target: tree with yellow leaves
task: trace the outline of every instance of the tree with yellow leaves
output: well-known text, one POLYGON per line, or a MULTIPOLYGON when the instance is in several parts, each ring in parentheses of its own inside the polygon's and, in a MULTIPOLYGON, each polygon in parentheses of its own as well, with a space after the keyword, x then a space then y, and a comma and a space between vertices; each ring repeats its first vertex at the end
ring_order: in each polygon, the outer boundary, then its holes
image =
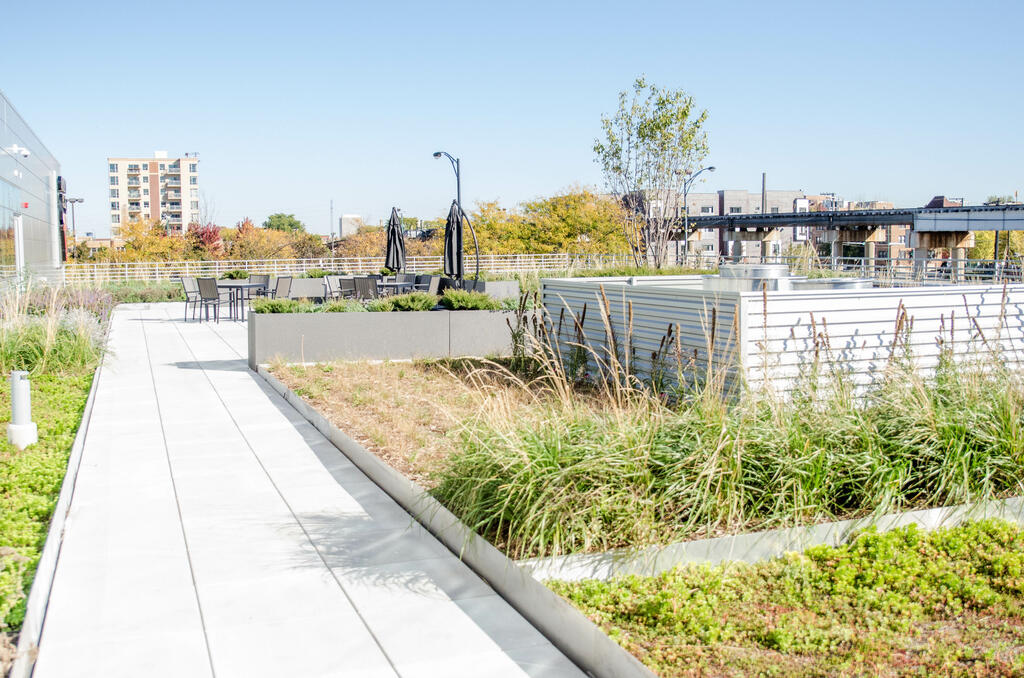
POLYGON ((124 241, 124 249, 120 251, 115 250, 109 253, 109 260, 120 262, 149 261, 170 261, 184 259, 186 244, 184 238, 169 235, 164 225, 157 220, 141 219, 122 224, 119 238, 124 241))
MULTIPOLYGON (((521 203, 518 209, 505 209, 496 201, 478 202, 476 211, 470 214, 482 253, 543 253, 562 252, 585 253, 616 253, 629 251, 622 224, 627 217, 620 202, 612 198, 600 195, 587 188, 574 187, 568 191, 554 196, 521 203)), ((467 233, 467 252, 473 249, 467 233)))

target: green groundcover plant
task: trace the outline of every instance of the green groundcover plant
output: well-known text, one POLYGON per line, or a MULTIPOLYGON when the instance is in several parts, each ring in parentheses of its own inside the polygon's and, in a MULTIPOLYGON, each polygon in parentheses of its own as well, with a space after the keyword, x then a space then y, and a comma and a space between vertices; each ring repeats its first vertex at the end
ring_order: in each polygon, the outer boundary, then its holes
MULTIPOLYGON (((103 327, 117 299, 107 290, 64 288, 36 288, 25 291, 11 290, 0 296, 0 371, 25 370, 31 372, 34 420, 39 426, 39 442, 21 451, 0 438, 0 634, 18 631, 24 617, 25 603, 63 478, 73 438, 78 427, 95 368, 103 351, 103 327)), ((0 380, 0 428, 10 420, 10 381, 0 380)))
POLYGON ((551 588, 565 597, 660 676, 730 675, 823 676, 827 675, 1018 676, 1024 674, 1024 536, 1021 526, 993 519, 925 533, 912 526, 880 535, 870 530, 843 547, 818 547, 760 564, 731 563, 717 566, 683 566, 654 577, 625 577, 609 581, 549 582, 551 588))
MULTIPOLYGON (((4 436, 0 441, 0 632, 18 631, 24 617, 26 599, 46 536, 50 520, 65 472, 70 449, 79 424, 93 376, 90 369, 67 373, 36 375, 32 377, 34 418, 39 427, 39 443, 20 451, 9 444, 4 436)), ((0 386, 0 425, 6 426, 10 413, 9 385, 5 380, 0 386)))

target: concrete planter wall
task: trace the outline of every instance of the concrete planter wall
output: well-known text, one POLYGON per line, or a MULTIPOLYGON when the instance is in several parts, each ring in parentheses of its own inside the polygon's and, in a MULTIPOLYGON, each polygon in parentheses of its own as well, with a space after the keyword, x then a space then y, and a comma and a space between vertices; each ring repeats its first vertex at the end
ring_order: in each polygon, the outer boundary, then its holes
POLYGON ((519 282, 515 280, 489 281, 480 281, 466 280, 466 289, 485 293, 497 299, 514 298, 518 298, 520 294, 519 282))
POLYGON ((572 581, 591 579, 607 580, 627 575, 654 576, 680 565, 700 563, 715 565, 732 561, 754 563, 779 557, 791 552, 800 552, 817 545, 837 546, 849 542, 853 536, 872 526, 882 533, 914 524, 925 531, 954 527, 969 521, 996 518, 1020 524, 1024 522, 1024 496, 1007 499, 895 513, 834 522, 746 533, 636 549, 619 549, 602 553, 576 554, 519 561, 519 565, 539 580, 554 579, 572 581))
POLYGON ((445 358, 449 357, 507 355, 511 353, 511 334, 507 320, 514 323, 514 313, 510 311, 425 311, 421 312, 358 312, 271 314, 249 313, 248 320, 249 367, 255 370, 256 366, 276 358, 289 362, 314 362, 336 360, 359 360, 445 358))

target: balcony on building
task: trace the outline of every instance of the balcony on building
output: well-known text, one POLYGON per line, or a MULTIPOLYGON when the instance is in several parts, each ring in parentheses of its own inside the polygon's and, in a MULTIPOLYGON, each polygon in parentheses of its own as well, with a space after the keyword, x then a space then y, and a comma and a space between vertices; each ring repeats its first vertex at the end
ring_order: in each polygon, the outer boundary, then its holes
POLYGON ((174 178, 165 178, 164 182, 165 186, 169 188, 172 187, 179 188, 181 187, 181 183, 180 179, 174 178))
POLYGON ((180 165, 168 165, 165 171, 166 174, 180 175, 181 171, 180 165))
POLYGON ((130 190, 127 192, 127 196, 130 200, 132 198, 137 199, 141 198, 141 194, 140 191, 136 190, 130 190))
POLYGON ((136 164, 128 164, 127 167, 127 174, 140 174, 140 165, 136 164))
POLYGON ((140 186, 141 184, 139 179, 137 178, 129 177, 127 181, 127 185, 130 186, 140 186))

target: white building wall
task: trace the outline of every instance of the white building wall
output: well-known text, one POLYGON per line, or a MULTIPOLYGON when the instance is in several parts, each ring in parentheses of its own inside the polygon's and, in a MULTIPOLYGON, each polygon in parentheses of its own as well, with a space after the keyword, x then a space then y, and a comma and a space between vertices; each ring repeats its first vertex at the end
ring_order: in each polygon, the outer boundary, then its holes
POLYGON ((868 386, 883 373, 893 351, 898 313, 904 308, 910 329, 908 344, 915 366, 926 374, 936 366, 939 356, 939 336, 952 343, 954 355, 960 360, 985 356, 996 346, 1010 363, 1024 367, 1024 285, 1008 286, 1004 300, 1002 286, 958 286, 788 292, 703 292, 700 275, 639 279, 631 286, 626 278, 542 279, 542 299, 555 332, 561 323, 560 346, 566 360, 575 341, 574 318, 581 318, 586 304, 583 328, 590 370, 596 375, 599 361, 607 365, 613 352, 602 314, 602 287, 610 309, 609 321, 622 365, 628 352, 633 372, 647 379, 662 368, 666 377, 674 379, 677 364, 675 342, 664 344, 670 325, 679 338, 678 351, 686 365, 692 361, 700 373, 710 363, 713 373, 726 375, 729 386, 742 376, 755 389, 769 381, 777 392, 790 392, 814 363, 816 339, 822 368, 849 371, 856 385, 868 386))
POLYGON ((0 91, 0 277, 8 277, 19 271, 27 275, 47 278, 59 276, 61 268, 59 245, 59 223, 57 209, 56 178, 60 171, 59 163, 0 91))

